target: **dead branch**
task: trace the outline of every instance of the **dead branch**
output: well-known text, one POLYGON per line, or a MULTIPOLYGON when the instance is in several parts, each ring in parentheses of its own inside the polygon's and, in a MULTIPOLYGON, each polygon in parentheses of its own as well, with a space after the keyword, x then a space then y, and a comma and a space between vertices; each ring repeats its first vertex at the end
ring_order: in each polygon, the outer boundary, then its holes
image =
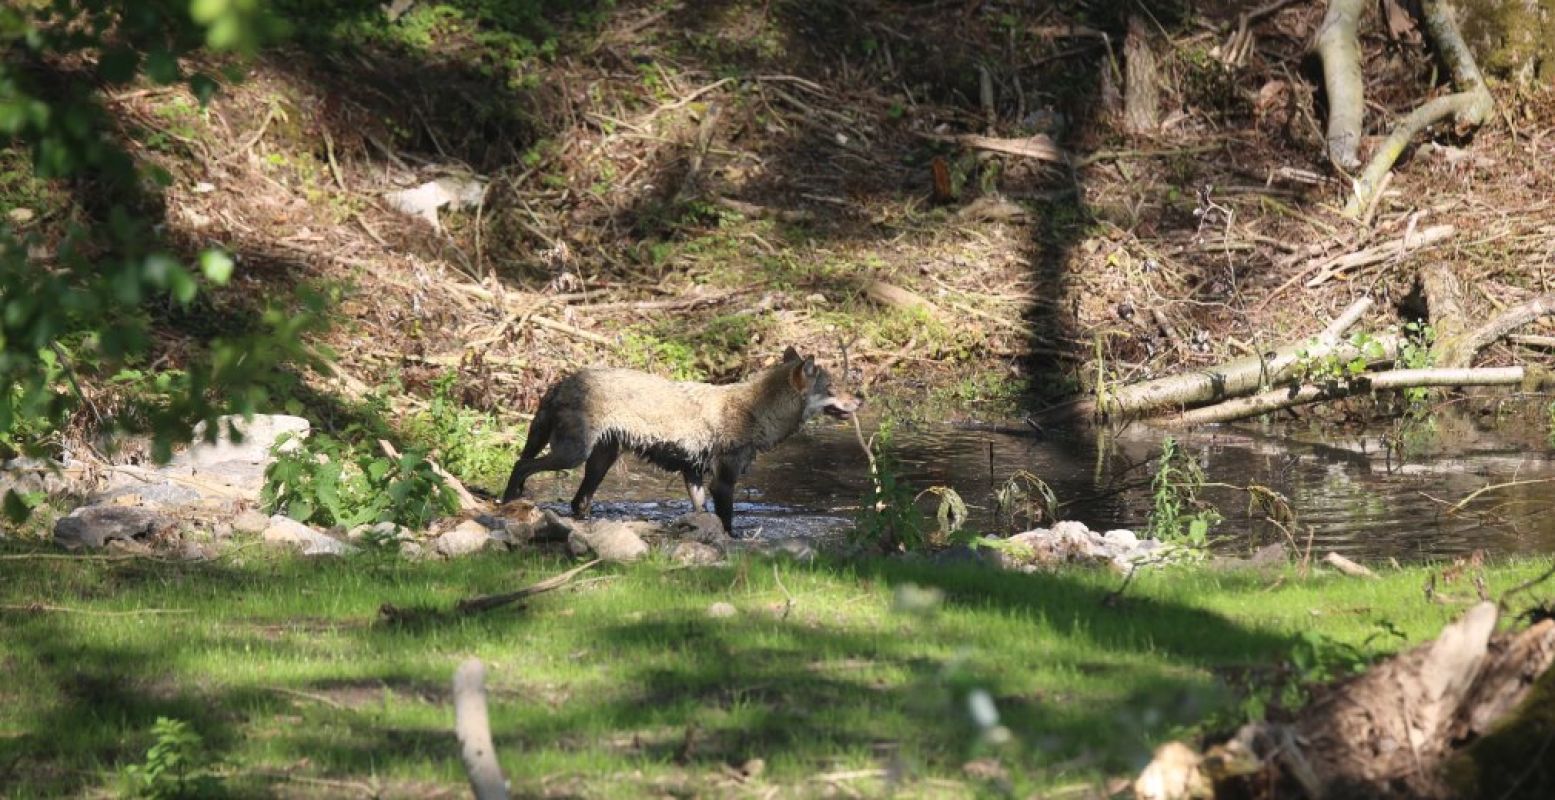
POLYGON ((1555 295, 1543 295, 1506 309, 1492 319, 1464 334, 1449 351, 1442 351, 1440 363, 1446 366, 1467 366, 1477 354, 1518 328, 1543 317, 1555 315, 1555 295))
POLYGON ((1378 576, 1368 568, 1335 552, 1330 552, 1324 557, 1323 561, 1345 575, 1353 577, 1376 579, 1378 576))
POLYGON ((461 746, 461 756, 476 800, 506 800, 509 796, 507 782, 495 755, 490 729, 484 684, 485 668, 479 659, 472 658, 463 662, 454 673, 453 690, 456 721, 456 734, 461 746))
POLYGON ((1325 259, 1310 269, 1318 269, 1318 274, 1306 282, 1306 288, 1315 288, 1348 271, 1402 257, 1449 240, 1455 235, 1455 226, 1444 224, 1427 227, 1420 231, 1408 232, 1399 238, 1357 251, 1325 259))
POLYGON ((1338 357, 1356 357, 1339 345, 1339 338, 1372 308, 1373 302, 1368 296, 1356 301, 1313 339, 1279 348, 1270 353, 1238 359, 1195 372, 1175 375, 1120 388, 1096 400, 1079 401, 1044 412, 1038 417, 1092 417, 1125 418, 1147 416, 1171 407, 1188 407, 1242 395, 1279 383, 1304 359, 1319 358, 1334 354, 1338 357), (1336 350, 1346 351, 1340 356, 1336 350))
POLYGON ((971 134, 958 135, 920 134, 925 137, 937 141, 955 142, 969 148, 1057 163, 1066 163, 1069 155, 1056 145, 1050 137, 1040 134, 1023 138, 1000 138, 971 134))
POLYGON ((1331 0, 1317 35, 1316 45, 1323 67, 1329 110, 1327 137, 1328 157, 1338 167, 1347 171, 1359 165, 1358 151, 1362 128, 1364 105, 1364 87, 1357 27, 1363 8, 1363 0, 1331 0))
POLYGON ((1447 0, 1422 0, 1422 12, 1426 30, 1441 57, 1452 73, 1456 93, 1426 102, 1402 120, 1378 149, 1357 181, 1345 209, 1346 216, 1357 217, 1369 206, 1384 177, 1411 141, 1426 128, 1449 117, 1453 118, 1461 133, 1477 127, 1487 119, 1495 105, 1476 63, 1458 28, 1454 9, 1447 0))
POLYGON ((578 575, 601 563, 601 559, 595 559, 560 574, 513 592, 472 597, 459 602, 456 607, 457 613, 468 614, 484 612, 507 605, 522 599, 557 589, 566 585, 578 575))
POLYGON ((1192 409, 1164 421, 1170 425, 1185 426, 1226 422, 1262 415, 1273 411, 1376 391, 1426 387, 1439 387, 1523 385, 1528 377, 1522 366, 1476 369, 1460 368, 1405 369, 1368 373, 1343 383, 1327 384, 1306 384, 1276 389, 1251 396, 1232 399, 1215 405, 1192 409))

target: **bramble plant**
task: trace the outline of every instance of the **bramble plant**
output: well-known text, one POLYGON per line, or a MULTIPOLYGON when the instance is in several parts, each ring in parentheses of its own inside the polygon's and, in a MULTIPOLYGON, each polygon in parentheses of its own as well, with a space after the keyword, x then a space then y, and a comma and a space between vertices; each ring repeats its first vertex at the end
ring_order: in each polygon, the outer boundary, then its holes
POLYGON ((277 459, 266 470, 261 502, 272 513, 281 513, 299 521, 326 526, 338 525, 350 528, 367 523, 388 522, 419 529, 438 516, 458 511, 458 497, 420 452, 410 449, 396 459, 361 451, 324 434, 316 434, 283 452, 291 436, 280 437, 273 449, 277 459))
POLYGON ((1223 518, 1216 510, 1202 503, 1198 496, 1205 483, 1205 476, 1196 459, 1181 450, 1176 440, 1168 436, 1163 442, 1156 473, 1152 480, 1152 508, 1148 525, 1149 535, 1165 543, 1183 546, 1191 552, 1201 551, 1208 546, 1208 531, 1223 518))
POLYGON ((883 420, 867 445, 871 452, 874 477, 862 500, 854 536, 856 540, 876 544, 889 551, 918 551, 926 549, 930 544, 926 522, 915 504, 915 494, 910 487, 902 482, 899 473, 899 465, 891 451, 893 431, 889 418, 883 420))
POLYGON ((217 797, 220 788, 217 777, 208 773, 202 765, 204 758, 203 739, 188 723, 181 720, 158 717, 151 730, 156 741, 147 752, 143 763, 125 768, 125 774, 132 796, 159 800, 179 798, 217 797))

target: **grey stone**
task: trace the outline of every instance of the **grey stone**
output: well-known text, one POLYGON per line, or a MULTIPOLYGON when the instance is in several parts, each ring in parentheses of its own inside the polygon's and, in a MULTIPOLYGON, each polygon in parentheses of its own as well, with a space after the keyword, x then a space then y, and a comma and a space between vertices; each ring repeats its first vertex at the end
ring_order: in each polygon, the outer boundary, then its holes
POLYGON ((247 510, 236 516, 232 521, 232 527, 235 532, 241 534, 260 534, 270 526, 270 518, 257 510, 247 510))
POLYGON ((488 528, 473 520, 465 520, 454 528, 437 537, 434 544, 435 551, 449 558, 464 556, 480 551, 489 545, 492 540, 488 528))
POLYGON ((581 555, 580 550, 593 553, 603 560, 614 562, 630 562, 640 559, 649 552, 649 547, 638 532, 643 524, 605 520, 600 520, 586 526, 578 526, 568 539, 569 548, 574 552, 581 555))
POLYGON ((410 529, 392 522, 386 521, 359 525, 351 529, 345 534, 348 541, 355 543, 365 540, 370 540, 382 544, 393 542, 401 542, 413 540, 416 536, 410 529))
POLYGON ((669 552, 670 559, 677 564, 692 566, 703 566, 719 564, 724 560, 723 552, 718 548, 712 545, 697 541, 681 541, 675 543, 669 552))
POLYGON ((570 541, 575 531, 582 527, 576 521, 562 517, 548 509, 541 511, 541 523, 533 530, 533 539, 537 541, 570 541))
POLYGON ((707 610, 707 615, 712 618, 718 619, 735 617, 739 611, 730 603, 720 601, 710 605, 707 610))
POLYGON ((102 547, 112 540, 124 540, 148 536, 163 527, 171 524, 171 520, 155 510, 131 506, 105 505, 80 507, 55 523, 54 534, 55 541, 68 548, 91 547, 102 547))
POLYGON ((305 555, 345 555, 355 551, 353 546, 329 536, 305 524, 281 515, 275 515, 270 518, 269 525, 263 532, 263 540, 267 545, 281 547, 294 547, 305 555))
POLYGON ((717 544, 729 541, 731 537, 724 531, 721 521, 712 513, 703 511, 689 513, 677 518, 669 523, 670 535, 680 539, 711 544, 717 544))
POLYGON ((149 482, 134 481, 128 484, 121 484, 92 498, 94 504, 114 503, 123 505, 132 504, 159 507, 178 507, 198 502, 202 497, 199 491, 191 487, 171 481, 149 482))
POLYGON ((221 541, 231 538, 234 532, 234 525, 230 522, 223 521, 215 523, 212 527, 210 532, 212 540, 217 541, 221 541))
POLYGON ((1105 533, 1103 537, 1108 543, 1131 548, 1137 546, 1139 542, 1137 535, 1132 531, 1125 529, 1115 529, 1105 533))

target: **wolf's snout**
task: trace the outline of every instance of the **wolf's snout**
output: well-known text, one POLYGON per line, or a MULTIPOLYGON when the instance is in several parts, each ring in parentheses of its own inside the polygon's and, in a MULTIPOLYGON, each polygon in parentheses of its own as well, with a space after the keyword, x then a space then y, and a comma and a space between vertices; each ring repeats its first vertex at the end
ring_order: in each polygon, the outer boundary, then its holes
POLYGON ((823 408, 823 412, 832 417, 845 420, 850 418, 863 404, 863 400, 851 394, 831 397, 823 408))

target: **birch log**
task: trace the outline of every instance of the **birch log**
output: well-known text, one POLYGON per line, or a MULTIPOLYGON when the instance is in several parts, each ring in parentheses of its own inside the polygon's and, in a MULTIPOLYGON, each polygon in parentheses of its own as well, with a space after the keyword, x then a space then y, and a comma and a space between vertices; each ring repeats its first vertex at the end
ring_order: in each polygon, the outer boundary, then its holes
POLYGON ((471 658, 462 663, 454 673, 453 684, 457 737, 461 747, 461 756, 476 800, 505 800, 509 797, 507 783, 496 757, 490 731, 484 683, 485 669, 481 660, 471 658))

